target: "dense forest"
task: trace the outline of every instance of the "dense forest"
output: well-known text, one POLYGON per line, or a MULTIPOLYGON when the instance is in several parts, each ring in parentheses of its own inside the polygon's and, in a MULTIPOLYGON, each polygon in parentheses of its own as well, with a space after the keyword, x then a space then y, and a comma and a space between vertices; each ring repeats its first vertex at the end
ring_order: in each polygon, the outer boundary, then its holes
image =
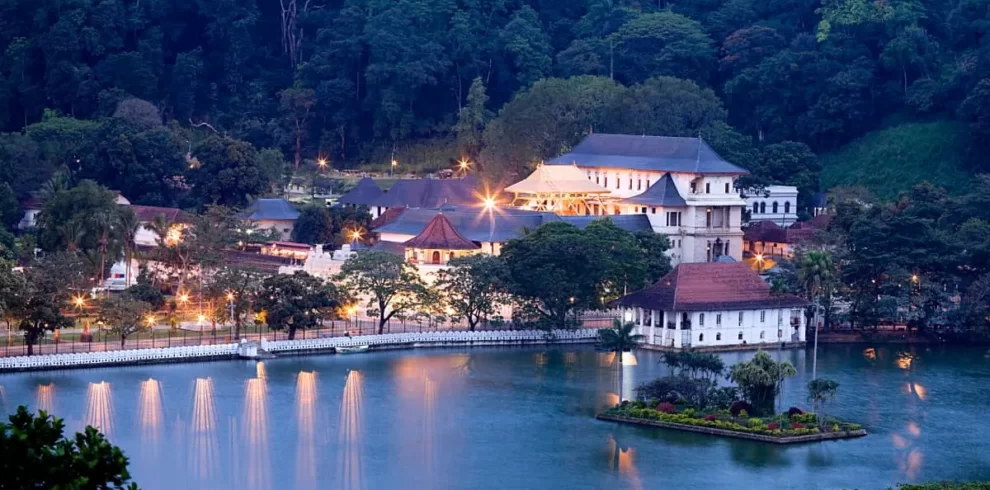
MULTIPOLYGON (((510 173, 563 150, 591 131, 701 136, 764 182, 790 182, 809 189, 818 187, 817 154, 831 151, 873 130, 905 121, 955 120, 971 149, 982 150, 990 127, 990 0, 712 0, 636 2, 621 0, 4 0, 0 2, 0 131, 0 176, 19 195, 36 188, 62 165, 124 193, 138 204, 174 204, 191 187, 196 193, 187 204, 239 204, 242 195, 262 192, 278 179, 283 158, 292 165, 322 155, 338 166, 388 161, 392 152, 403 162, 470 157, 495 176, 510 173), (207 161, 234 154, 239 162, 207 161)), ((967 158, 967 173, 983 170, 975 158, 967 158)))

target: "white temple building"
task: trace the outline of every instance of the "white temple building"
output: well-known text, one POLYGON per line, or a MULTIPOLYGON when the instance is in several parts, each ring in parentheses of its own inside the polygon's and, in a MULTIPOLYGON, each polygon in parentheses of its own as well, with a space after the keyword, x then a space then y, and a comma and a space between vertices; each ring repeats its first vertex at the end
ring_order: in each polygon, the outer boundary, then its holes
POLYGON ((788 227, 797 221, 797 207, 798 189, 794 186, 772 185, 761 189, 750 189, 745 191, 746 208, 750 213, 750 222, 771 221, 783 228, 788 227))

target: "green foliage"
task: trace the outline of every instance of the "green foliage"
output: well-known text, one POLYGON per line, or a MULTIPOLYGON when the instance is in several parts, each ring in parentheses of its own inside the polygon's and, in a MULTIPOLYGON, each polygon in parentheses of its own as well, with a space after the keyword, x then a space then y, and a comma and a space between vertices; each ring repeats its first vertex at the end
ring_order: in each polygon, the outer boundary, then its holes
POLYGON ((262 281, 254 306, 255 311, 264 312, 267 324, 274 330, 287 330, 289 340, 294 339, 297 330, 318 327, 323 320, 331 318, 345 302, 344 296, 333 284, 327 283, 302 271, 298 271, 292 275, 280 274, 268 277, 262 281))
POLYGON ((666 235, 661 234, 650 231, 640 231, 634 235, 638 242, 640 248, 645 255, 645 284, 653 284, 672 270, 670 258, 666 253, 670 248, 670 241, 666 235))
POLYGON ((195 149, 195 155, 199 162, 199 167, 190 175, 195 191, 202 203, 239 207, 245 206, 253 199, 271 190, 273 176, 262 167, 258 151, 249 143, 230 138, 210 136, 195 149))
POLYGON ((248 315, 260 289, 262 281, 262 275, 248 269, 233 267, 224 267, 213 274, 205 289, 205 293, 214 303, 221 319, 232 320, 234 325, 233 334, 234 339, 240 339, 240 330, 248 315))
POLYGON ((12 187, 7 182, 3 182, 0 186, 0 225, 7 229, 11 229, 17 225, 21 219, 23 215, 15 193, 12 187))
POLYGON ((165 296, 158 288, 147 282, 140 282, 126 289, 125 293, 133 299, 148 304, 152 310, 156 310, 161 309, 165 303, 165 296))
POLYGON ((808 397, 812 402, 814 409, 818 414, 819 427, 824 427, 825 419, 825 415, 824 406, 835 398, 839 384, 834 380, 823 378, 816 378, 808 382, 808 397))
POLYGON ((299 216, 294 224, 292 232, 292 240, 299 243, 316 244, 332 243, 335 235, 333 224, 330 214, 325 206, 311 205, 302 209, 299 216))
POLYGON ((71 292, 82 288, 86 280, 81 261, 73 255, 66 253, 55 253, 49 255, 26 271, 24 283, 13 283, 15 294, 7 296, 8 313, 18 320, 18 329, 23 332, 29 355, 33 354, 33 346, 47 332, 72 326, 74 321, 65 314, 64 309, 68 308, 71 292))
POLYGON ((729 372, 729 378, 738 385, 745 399, 751 403, 756 414, 766 415, 773 412, 775 399, 779 393, 784 380, 797 374, 793 365, 789 361, 775 362, 766 351, 759 350, 754 356, 752 360, 734 365, 729 372))
POLYGON ((936 122, 904 124, 873 132, 833 152, 822 155, 822 181, 825 187, 848 185, 863 186, 883 198, 890 199, 922 182, 929 182, 956 192, 963 190, 969 179, 966 172, 970 137, 959 123, 941 121, 936 122))
POLYGON ((638 16, 621 26, 614 35, 618 53, 618 65, 617 72, 623 79, 633 82, 642 81, 651 76, 664 75, 697 80, 706 80, 711 69, 713 60, 712 40, 705 33, 701 23, 668 10, 638 16))
POLYGON ((120 337, 122 349, 124 347, 127 337, 149 327, 145 322, 147 314, 152 311, 151 305, 143 301, 138 300, 128 295, 111 296, 100 301, 100 313, 99 320, 105 324, 106 328, 120 337))
POLYGON ((483 254, 475 254, 456 258, 449 262, 449 268, 439 270, 434 287, 443 297, 443 304, 449 306, 454 316, 463 318, 468 322, 469 328, 473 331, 479 323, 487 322, 496 312, 498 307, 508 302, 507 292, 508 270, 505 263, 501 258, 483 254))
POLYGON ((109 443, 102 434, 91 426, 71 438, 64 437, 64 422, 60 419, 52 417, 43 411, 36 416, 20 405, 15 413, 9 416, 9 423, 0 423, 0 453, 5 455, 0 461, 0 487, 7 488, 96 489, 126 489, 137 490, 137 485, 133 483, 127 469, 128 461, 119 448, 109 443))
POLYGON ((623 352, 629 351, 644 339, 644 335, 632 333, 636 326, 633 322, 623 322, 618 319, 614 319, 612 328, 598 329, 597 341, 598 347, 616 353, 620 359, 623 352))
POLYGON ((355 298, 368 297, 367 308, 376 312, 379 320, 378 334, 384 333, 384 327, 392 317, 411 310, 417 303, 426 287, 422 282, 416 270, 401 257, 383 251, 368 251, 349 258, 342 266, 338 279, 344 288, 355 298))

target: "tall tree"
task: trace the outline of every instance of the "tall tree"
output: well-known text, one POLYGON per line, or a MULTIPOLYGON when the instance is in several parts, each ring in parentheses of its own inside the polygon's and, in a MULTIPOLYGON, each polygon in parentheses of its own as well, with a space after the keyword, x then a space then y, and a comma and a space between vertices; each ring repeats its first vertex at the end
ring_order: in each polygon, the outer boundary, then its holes
POLYGON ((109 330, 119 336, 121 348, 125 347, 127 337, 150 327, 146 322, 148 313, 152 311, 151 305, 127 296, 113 296, 100 301, 100 320, 106 325, 109 330))
POLYGON ((387 323, 394 315, 401 315, 410 310, 416 305, 421 292, 425 286, 414 268, 402 258, 387 252, 368 251, 349 258, 342 266, 338 279, 353 297, 366 301, 369 311, 374 311, 379 321, 378 333, 382 334, 387 323))
POLYGON ((652 76, 665 75, 701 81, 706 81, 714 63, 714 52, 712 42, 699 23, 689 18, 670 11, 662 11, 642 15, 627 22, 614 33, 617 49, 617 65, 616 72, 623 81, 636 82, 644 80, 652 76))
POLYGON ((343 305, 343 297, 336 287, 304 272, 298 271, 292 275, 280 274, 266 278, 261 284, 260 291, 254 304, 255 311, 264 312, 269 327, 275 330, 287 330, 289 340, 293 340, 298 330, 318 327, 323 320, 332 318, 336 309, 343 305))
POLYGON ((752 360, 738 363, 730 369, 729 378, 738 385, 743 394, 753 407, 755 415, 768 415, 774 412, 776 398, 780 393, 783 382, 786 378, 795 376, 797 373, 793 365, 788 361, 776 362, 764 351, 760 350, 754 356, 752 360))
POLYGON ((496 313, 498 308, 508 301, 506 288, 508 276, 508 272, 504 262, 500 258, 483 254, 476 254, 453 259, 449 263, 449 268, 439 270, 434 287, 444 298, 454 316, 464 318, 468 323, 470 331, 474 331, 479 324, 486 322, 496 313))
POLYGON ((482 142, 482 132, 486 123, 492 117, 486 107, 488 100, 485 90, 485 86, 480 77, 476 77, 472 82, 467 96, 466 103, 458 112, 458 118, 454 130, 457 136, 458 147, 462 155, 467 158, 477 158, 482 142))

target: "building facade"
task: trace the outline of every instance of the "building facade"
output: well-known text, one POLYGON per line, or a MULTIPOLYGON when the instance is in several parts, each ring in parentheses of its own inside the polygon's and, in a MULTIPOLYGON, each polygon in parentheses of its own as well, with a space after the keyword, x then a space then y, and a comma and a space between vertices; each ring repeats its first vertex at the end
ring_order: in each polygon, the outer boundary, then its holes
POLYGON ((591 134, 569 152, 549 161, 546 165, 574 165, 582 171, 587 179, 609 191, 605 204, 596 210, 600 214, 642 214, 648 217, 654 231, 666 235, 672 243, 671 257, 674 263, 714 262, 723 255, 742 260, 742 214, 745 202, 735 187, 736 180, 749 171, 726 161, 699 138, 597 134, 591 134))
POLYGON ((771 221, 783 228, 790 226, 797 221, 797 205, 798 189, 794 186, 772 185, 762 189, 750 189, 745 192, 746 209, 750 212, 750 222, 771 221))
POLYGON ((636 323, 636 332, 644 336, 644 344, 667 349, 708 348, 735 348, 785 343, 801 343, 806 341, 806 323, 804 311, 809 302, 791 295, 771 295, 768 284, 744 263, 707 263, 681 264, 655 284, 619 299, 615 303, 622 308, 624 320, 636 323))

